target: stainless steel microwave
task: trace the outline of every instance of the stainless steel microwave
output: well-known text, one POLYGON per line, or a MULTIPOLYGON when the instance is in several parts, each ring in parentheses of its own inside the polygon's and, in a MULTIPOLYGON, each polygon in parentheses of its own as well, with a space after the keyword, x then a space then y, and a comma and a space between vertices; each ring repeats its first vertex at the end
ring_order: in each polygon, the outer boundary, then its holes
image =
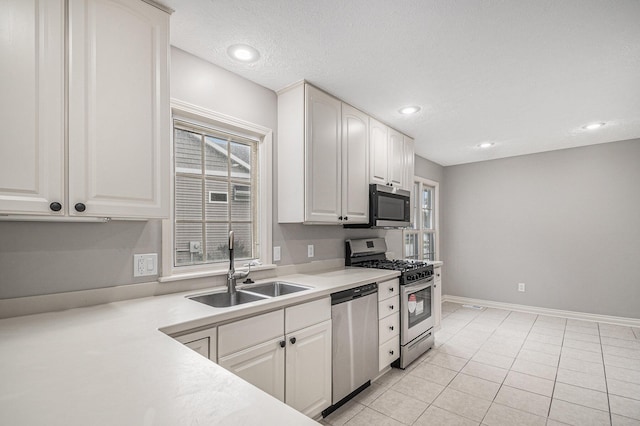
POLYGON ((410 226, 410 191, 405 190, 389 186, 377 184, 371 184, 369 187, 369 224, 356 224, 344 225, 345 228, 402 228, 410 226))

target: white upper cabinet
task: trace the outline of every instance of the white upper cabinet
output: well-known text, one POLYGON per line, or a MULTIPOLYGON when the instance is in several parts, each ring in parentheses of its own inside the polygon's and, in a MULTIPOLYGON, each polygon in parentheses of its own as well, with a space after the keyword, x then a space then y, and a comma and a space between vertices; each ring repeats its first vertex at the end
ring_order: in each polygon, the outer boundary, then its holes
POLYGON ((169 14, 141 1, 121 0, 71 0, 69 6, 70 44, 69 116, 69 213, 73 215, 93 215, 119 217, 168 217, 170 123, 168 77, 169 14), (78 203, 86 205, 86 212, 78 212, 75 207, 78 203))
POLYGON ((414 162, 413 158, 414 152, 412 139, 407 137, 395 130, 373 119, 370 119, 370 183, 386 185, 410 190, 411 184, 413 180, 413 166, 414 162), (409 179, 409 173, 412 175, 409 179))
POLYGON ((169 211, 169 186, 170 124, 168 75, 169 15, 144 1, 122 0, 69 0, 66 17, 63 1, 15 1, 3 4, 0 18, 12 24, 2 27, 11 30, 10 42, 0 45, 3 60, 0 66, 3 88, 2 107, 5 136, 0 143, 0 213, 125 218, 167 218, 169 211), (65 58, 68 58, 68 82, 64 76, 65 58), (65 25, 68 26, 68 47, 65 53, 65 25), (65 126, 69 136, 65 140, 65 126))
POLYGON ((371 118, 370 121, 370 182, 378 184, 386 185, 389 183, 388 174, 388 132, 389 130, 387 126, 371 118))
POLYGON ((414 140, 404 135, 404 170, 405 172, 403 182, 403 187, 408 190, 412 191, 415 169, 414 144, 414 140))
POLYGON ((7 0, 0 5, 0 26, 1 30, 0 59, 0 106, 3 136, 0 140, 0 213, 45 214, 64 215, 64 83, 64 0, 7 0), (61 208, 56 212, 57 207, 56 202, 61 208))
POLYGON ((368 223, 368 195, 369 141, 369 117, 360 111, 346 104, 342 104, 342 219, 344 223, 368 223))
POLYGON ((367 190, 368 174, 368 116, 342 102, 338 99, 308 84, 301 83, 279 93, 278 100, 278 219, 280 223, 329 224, 364 223, 368 222, 368 194, 367 190))
POLYGON ((305 222, 324 223, 337 223, 341 214, 341 158, 342 154, 341 145, 341 128, 342 124, 341 101, 311 86, 307 86, 305 90, 306 110, 306 134, 305 143, 306 157, 305 180, 305 222))
POLYGON ((402 134, 393 129, 389 129, 388 140, 388 179, 391 186, 403 188, 404 186, 405 163, 404 148, 404 138, 402 134))

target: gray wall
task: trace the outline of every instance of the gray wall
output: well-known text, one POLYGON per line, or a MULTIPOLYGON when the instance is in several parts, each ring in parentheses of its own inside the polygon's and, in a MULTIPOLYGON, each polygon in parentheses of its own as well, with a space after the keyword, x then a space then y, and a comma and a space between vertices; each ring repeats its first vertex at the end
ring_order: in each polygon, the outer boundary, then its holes
POLYGON ((496 301, 599 314, 640 318, 640 155, 640 139, 631 140, 444 168, 444 194, 442 239, 447 243, 443 245, 443 293, 453 295, 496 301), (526 283, 526 293, 519 293, 516 289, 519 282, 526 283))

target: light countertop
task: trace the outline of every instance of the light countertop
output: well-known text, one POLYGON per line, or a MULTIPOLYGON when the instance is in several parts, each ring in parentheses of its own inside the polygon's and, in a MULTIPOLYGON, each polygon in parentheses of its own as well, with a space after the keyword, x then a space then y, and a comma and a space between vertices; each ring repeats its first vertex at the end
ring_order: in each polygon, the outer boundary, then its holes
POLYGON ((363 268, 346 268, 319 273, 282 276, 278 280, 308 285, 314 289, 228 308, 215 308, 184 298, 188 296, 207 292, 202 290, 124 301, 65 311, 18 317, 0 320, 0 424, 23 425, 192 425, 315 424, 315 422, 188 348, 167 335, 247 316, 314 299, 361 284, 384 281, 398 276, 398 272, 363 268))

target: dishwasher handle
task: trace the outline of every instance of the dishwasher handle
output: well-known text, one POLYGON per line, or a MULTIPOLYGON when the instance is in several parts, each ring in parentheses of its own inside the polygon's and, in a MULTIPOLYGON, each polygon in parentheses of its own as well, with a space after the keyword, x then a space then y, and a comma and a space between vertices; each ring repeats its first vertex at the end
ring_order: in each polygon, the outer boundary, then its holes
POLYGON ((374 283, 356 287, 349 289, 331 294, 331 304, 334 305, 347 302, 365 296, 372 294, 377 293, 378 287, 376 283, 374 283))

